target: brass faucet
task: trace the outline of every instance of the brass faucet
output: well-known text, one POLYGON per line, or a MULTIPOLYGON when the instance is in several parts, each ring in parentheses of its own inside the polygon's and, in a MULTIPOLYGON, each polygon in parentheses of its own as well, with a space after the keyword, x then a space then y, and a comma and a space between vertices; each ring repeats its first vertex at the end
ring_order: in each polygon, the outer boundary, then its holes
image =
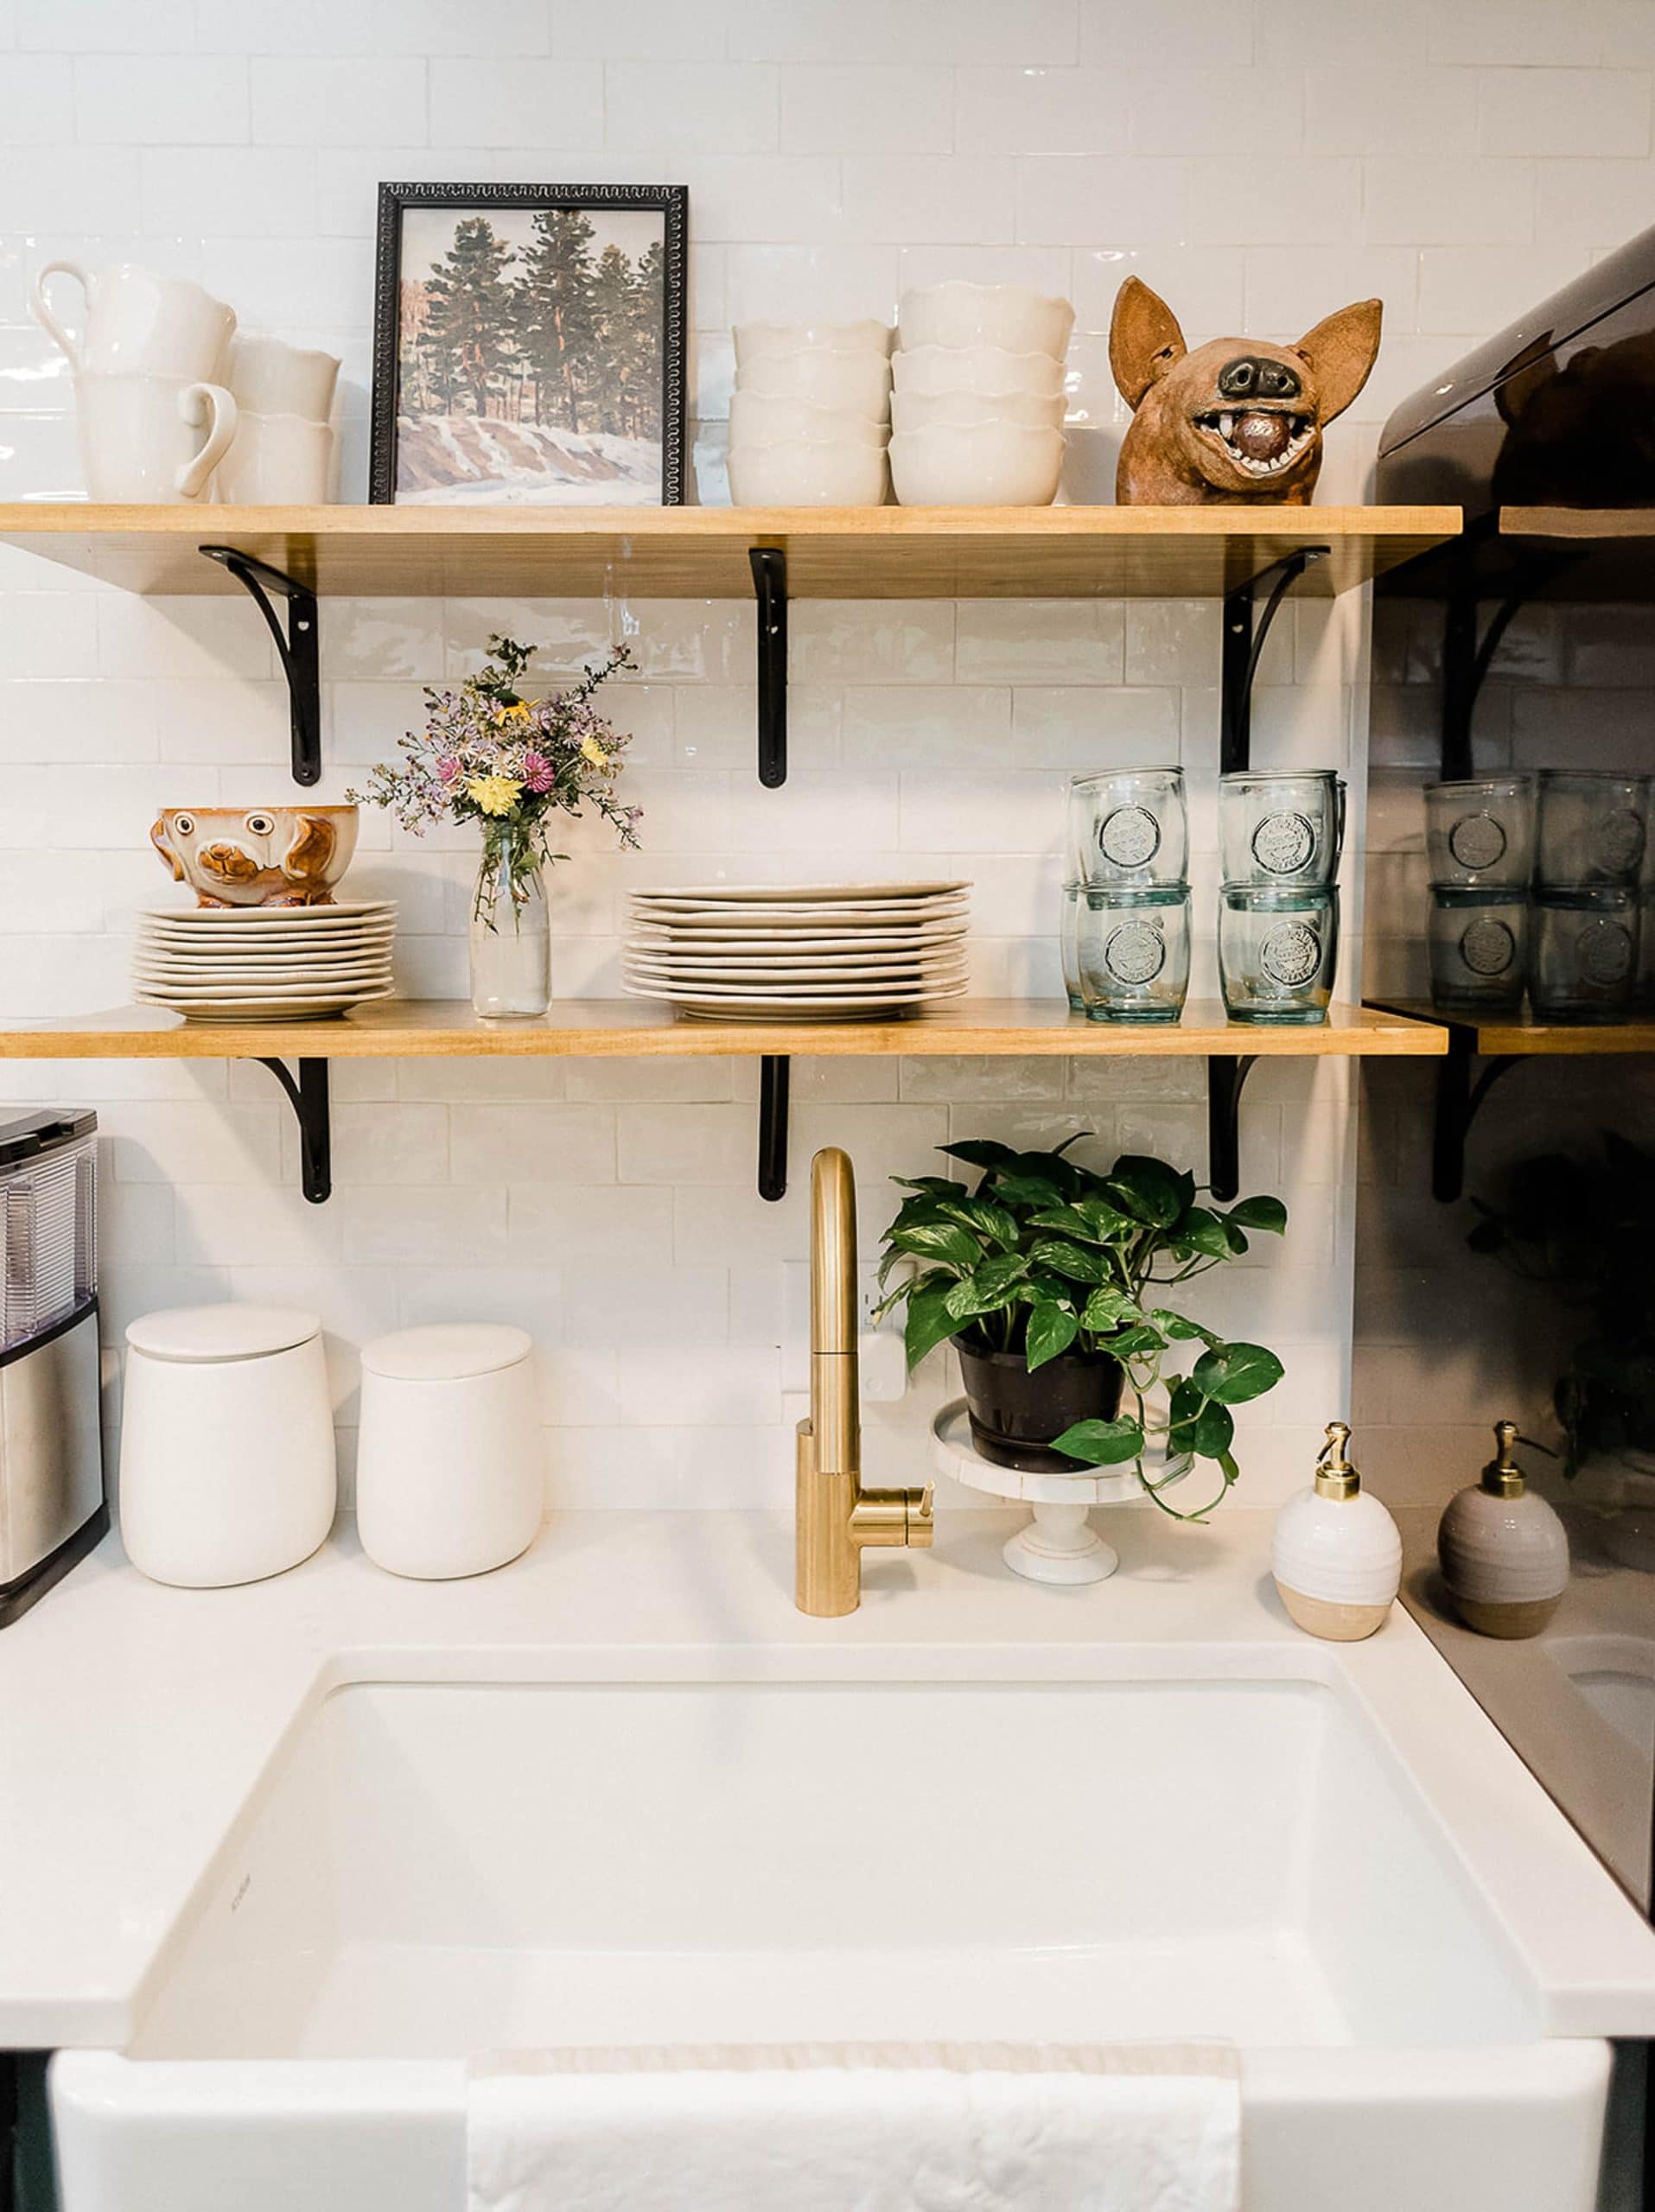
POLYGON ((933 1489, 868 1490, 861 1485, 858 1361, 858 1297, 854 1177, 850 1159, 841 1148, 826 1147, 815 1154, 812 1168, 812 1211, 810 1416, 798 1427, 796 1483, 796 1605, 807 1615, 837 1618, 857 1610, 861 1594, 861 1551, 867 1547, 930 1547, 933 1540, 933 1489))

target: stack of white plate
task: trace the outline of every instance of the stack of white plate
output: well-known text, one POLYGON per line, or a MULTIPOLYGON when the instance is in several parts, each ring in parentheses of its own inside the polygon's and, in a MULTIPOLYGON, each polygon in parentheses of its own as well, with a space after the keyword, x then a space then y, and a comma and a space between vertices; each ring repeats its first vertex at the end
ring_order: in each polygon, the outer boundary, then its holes
POLYGON ((721 1020, 817 1019, 826 1020, 893 1017, 923 1002, 960 996, 966 988, 969 883, 952 880, 897 884, 689 887, 633 893, 630 925, 625 949, 624 987, 629 995, 667 1000, 686 1014, 721 1020))
POLYGON ((290 1021, 341 1014, 358 1005, 391 995, 396 902, 379 899, 301 908, 151 909, 140 917, 134 956, 135 995, 139 1003, 165 1007, 190 1018, 221 1022, 290 1021))

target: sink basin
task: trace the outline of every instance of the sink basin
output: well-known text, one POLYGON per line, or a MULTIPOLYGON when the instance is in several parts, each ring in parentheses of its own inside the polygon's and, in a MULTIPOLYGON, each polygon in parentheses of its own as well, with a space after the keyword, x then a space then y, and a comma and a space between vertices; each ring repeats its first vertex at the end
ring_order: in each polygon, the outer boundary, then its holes
POLYGON ((469 2054, 525 2045, 907 2039, 1092 2041, 1226 2037, 1242 2049, 1248 2212, 1508 2212, 1512 2203, 1590 2212, 1609 2060, 1604 2042, 1547 2035, 1541 1989, 1435 1810, 1337 1667, 1314 1679, 953 1681, 350 1682, 319 1699, 271 1764, 157 1967, 125 2052, 60 2052, 51 2081, 65 2212, 222 2212, 228 2173, 241 2212, 463 2212, 465 2063, 469 2054))
POLYGON ((1545 1648, 1597 1714, 1639 1754, 1645 1765, 1655 1761, 1655 1640, 1619 1633, 1596 1633, 1553 1639, 1545 1648))

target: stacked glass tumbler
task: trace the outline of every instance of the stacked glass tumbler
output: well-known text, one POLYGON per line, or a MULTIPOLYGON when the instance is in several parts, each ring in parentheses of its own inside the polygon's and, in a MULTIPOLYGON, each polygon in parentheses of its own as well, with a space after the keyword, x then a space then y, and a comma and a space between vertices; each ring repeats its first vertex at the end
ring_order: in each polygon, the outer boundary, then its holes
POLYGON ((1219 934, 1219 973, 1226 1012, 1234 1021, 1265 1025, 1321 1024, 1330 1003, 1338 955, 1339 898, 1335 881, 1344 841, 1346 785, 1334 771, 1239 771, 1219 779, 1219 830, 1222 871, 1219 934))
POLYGON ((1426 789, 1427 842, 1431 876, 1429 947, 1433 1005, 1442 1013, 1472 1014, 1515 1011, 1521 1004, 1528 973, 1532 918, 1530 887, 1534 860, 1536 805, 1534 778, 1516 772, 1437 782, 1426 789))
POLYGON ((1629 1018, 1638 989, 1640 887, 1648 843, 1650 779, 1609 771, 1547 770, 1538 775, 1531 947, 1529 988, 1533 1013, 1542 1022, 1611 1023, 1629 1018))
POLYGON ((1063 909, 1065 976, 1071 1004, 1098 1021, 1174 1022, 1180 1020, 1187 992, 1190 956, 1190 901, 1187 878, 1188 824, 1183 773, 1176 766, 1121 770, 1072 780, 1068 798, 1067 846, 1069 869, 1063 909))

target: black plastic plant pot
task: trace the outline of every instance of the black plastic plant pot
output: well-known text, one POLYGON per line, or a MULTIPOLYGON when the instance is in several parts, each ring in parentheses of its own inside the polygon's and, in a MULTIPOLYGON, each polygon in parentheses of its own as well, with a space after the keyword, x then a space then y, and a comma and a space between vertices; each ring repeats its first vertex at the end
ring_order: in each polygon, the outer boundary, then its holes
POLYGON ((1088 1471, 1079 1462, 1051 1448, 1052 1440, 1081 1420, 1113 1420, 1118 1410, 1124 1380, 1119 1363, 1103 1353, 1060 1355, 1029 1373, 1023 1352, 983 1351, 959 1336, 952 1339, 958 1353, 966 1395, 973 1442, 983 1457, 996 1465, 1029 1473, 1077 1473, 1088 1471))

